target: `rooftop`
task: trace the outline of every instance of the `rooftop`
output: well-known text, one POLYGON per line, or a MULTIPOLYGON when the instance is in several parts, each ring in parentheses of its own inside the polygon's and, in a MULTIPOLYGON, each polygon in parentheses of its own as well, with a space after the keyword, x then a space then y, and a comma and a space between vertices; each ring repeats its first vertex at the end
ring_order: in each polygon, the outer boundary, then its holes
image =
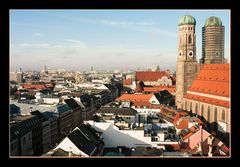
POLYGON ((184 25, 196 25, 196 21, 194 17, 190 15, 185 15, 183 16, 179 19, 178 24, 179 26, 184 25))
POLYGON ((64 100, 67 105, 72 109, 74 109, 72 110, 76 109, 80 108, 80 105, 76 102, 77 101, 71 98, 70 99, 66 99, 64 100))
POLYGON ((37 111, 43 112, 47 111, 51 112, 55 112, 56 111, 56 107, 49 107, 37 105, 32 104, 28 104, 22 103, 13 102, 11 103, 19 107, 20 107, 21 114, 29 114, 29 112, 39 110, 37 111))
POLYGON ((123 85, 131 85, 132 84, 132 80, 133 79, 129 78, 123 81, 123 85))
POLYGON ((191 85, 188 89, 188 91, 190 91, 208 94, 225 97, 230 97, 230 65, 228 64, 204 64, 202 68, 198 74, 195 80, 194 79, 191 85))
POLYGON ((170 92, 171 93, 175 93, 176 91, 176 87, 161 86, 153 86, 151 87, 144 87, 144 91, 147 92, 159 92, 163 90, 166 90, 170 92))
POLYGON ((136 71, 136 80, 139 81, 156 81, 164 76, 171 77, 164 71, 136 71))
POLYGON ((220 106, 229 108, 230 107, 230 103, 229 101, 221 100, 213 98, 211 98, 203 96, 195 95, 191 94, 187 94, 183 96, 185 97, 183 98, 190 99, 206 103, 211 104, 217 105, 220 106))
POLYGON ((153 95, 154 94, 124 94, 118 98, 117 99, 117 100, 124 101, 149 101, 153 95))
POLYGON ((131 108, 118 108, 106 107, 102 107, 96 112, 99 113, 113 113, 115 115, 136 115, 137 113, 137 111, 131 108))
POLYGON ((215 16, 210 16, 212 17, 207 18, 205 22, 205 27, 212 26, 222 26, 222 22, 220 18, 215 16))

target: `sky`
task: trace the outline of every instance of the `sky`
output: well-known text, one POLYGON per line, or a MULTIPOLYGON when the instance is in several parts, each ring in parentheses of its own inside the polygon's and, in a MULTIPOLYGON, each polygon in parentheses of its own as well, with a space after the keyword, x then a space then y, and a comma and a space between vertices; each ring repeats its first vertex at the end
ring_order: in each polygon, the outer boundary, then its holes
POLYGON ((178 51, 178 21, 181 16, 188 14, 192 15, 196 20, 196 37, 197 59, 201 59, 202 28, 207 18, 213 16, 219 17, 225 27, 225 58, 229 58, 230 52, 230 10, 10 10, 10 70, 15 70, 21 68, 24 70, 38 70, 43 69, 45 65, 49 68, 55 69, 62 68, 69 70, 90 70, 91 66, 96 70, 132 70, 143 69, 159 65, 161 70, 167 70, 165 69, 175 70, 178 51))

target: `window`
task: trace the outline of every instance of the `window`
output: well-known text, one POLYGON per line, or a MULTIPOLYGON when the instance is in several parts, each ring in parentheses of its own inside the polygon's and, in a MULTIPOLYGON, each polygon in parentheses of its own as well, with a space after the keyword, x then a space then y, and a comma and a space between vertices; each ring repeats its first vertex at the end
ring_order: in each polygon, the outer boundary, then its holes
POLYGON ((214 113, 214 121, 217 122, 217 108, 215 108, 214 113))
POLYGON ((201 116, 203 116, 204 108, 203 104, 202 106, 201 111, 201 116))
POLYGON ((192 111, 192 101, 190 104, 190 111, 192 111))
POLYGON ((196 102, 195 107, 195 113, 198 114, 198 104, 196 102))
POLYGON ((192 38, 190 34, 188 38, 188 43, 191 44, 192 42, 192 38))
POLYGON ((208 106, 208 110, 207 121, 210 122, 210 106, 208 106))
POLYGON ((226 122, 225 121, 225 110, 223 108, 222 115, 222 121, 226 122))

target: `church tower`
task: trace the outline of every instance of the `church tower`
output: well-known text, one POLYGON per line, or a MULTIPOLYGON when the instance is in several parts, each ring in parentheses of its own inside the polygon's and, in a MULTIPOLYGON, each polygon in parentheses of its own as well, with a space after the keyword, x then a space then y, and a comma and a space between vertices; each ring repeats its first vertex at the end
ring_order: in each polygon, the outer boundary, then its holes
POLYGON ((196 23, 195 18, 189 15, 185 15, 179 19, 178 28, 179 28, 178 43, 178 54, 176 72, 176 99, 175 101, 177 108, 182 108, 183 110, 183 107, 182 103, 184 94, 187 92, 187 89, 191 84, 197 73, 198 69, 197 70, 196 51, 196 42, 195 27, 196 23))
POLYGON ((201 63, 208 64, 221 64, 225 62, 224 55, 224 31, 225 29, 222 23, 221 19, 215 16, 211 16, 213 17, 209 17, 205 22, 204 28, 203 26, 202 29, 202 56, 201 63))

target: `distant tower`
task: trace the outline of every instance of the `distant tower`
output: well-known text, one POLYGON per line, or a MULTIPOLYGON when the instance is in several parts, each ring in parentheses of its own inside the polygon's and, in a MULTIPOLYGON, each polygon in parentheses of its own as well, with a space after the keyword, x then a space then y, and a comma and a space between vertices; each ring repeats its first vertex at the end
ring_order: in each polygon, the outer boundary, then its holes
POLYGON ((219 17, 213 16, 212 16, 205 21, 205 24, 203 28, 202 26, 202 56, 201 63, 210 64, 220 64, 225 62, 224 57, 224 25, 223 27, 222 22, 219 17))
POLYGON ((155 71, 160 71, 160 69, 159 65, 158 65, 155 71))
POLYGON ((176 72, 176 98, 175 102, 177 106, 177 108, 183 108, 182 103, 183 97, 186 92, 188 87, 189 87, 196 75, 197 71, 196 50, 196 42, 195 27, 196 23, 195 18, 189 15, 185 15, 179 19, 179 25, 178 23, 179 31, 178 44, 179 42, 178 50, 178 54, 176 72))
POLYGON ((91 66, 91 71, 93 71, 93 66, 91 66))

